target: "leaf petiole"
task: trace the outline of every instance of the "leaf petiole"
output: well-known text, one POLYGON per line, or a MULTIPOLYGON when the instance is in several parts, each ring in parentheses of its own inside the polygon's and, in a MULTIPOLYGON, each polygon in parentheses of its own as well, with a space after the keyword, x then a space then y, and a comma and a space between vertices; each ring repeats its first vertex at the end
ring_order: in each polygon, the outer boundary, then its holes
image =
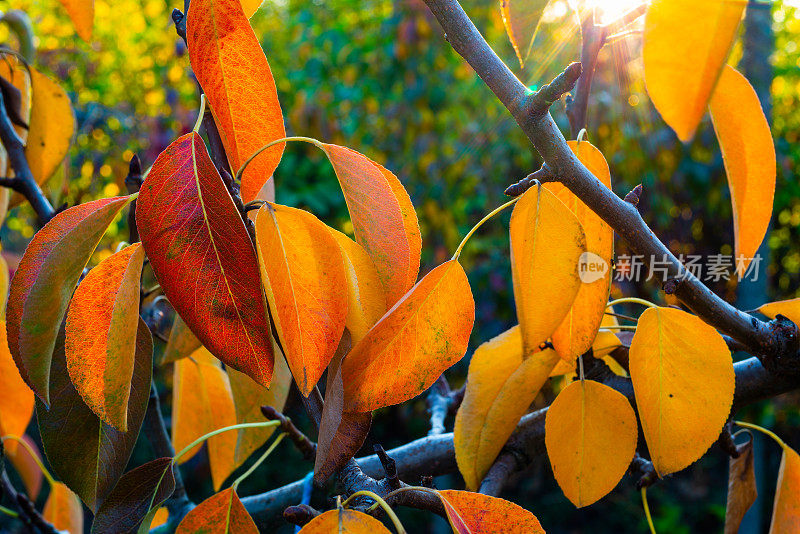
POLYGON ((284 432, 278 436, 259 459, 244 473, 233 482, 231 487, 236 491, 240 483, 253 473, 274 450, 277 446, 288 434, 284 432))
POLYGON ((771 431, 765 428, 758 425, 753 424, 740 421, 734 421, 735 424, 742 427, 758 431, 770 437, 777 442, 784 451, 791 448, 779 437, 771 431))
POLYGON ((204 116, 205 112, 206 103, 205 94, 201 94, 200 97, 201 98, 200 105, 199 113, 194 126, 192 130, 194 133, 198 133, 204 116))
POLYGON ((19 517, 18 513, 8 508, 1 506, 0 507, 0 513, 7 515, 11 517, 19 517))
POLYGON ((236 173, 236 180, 241 182, 242 176, 246 168, 250 163, 254 159, 264 151, 278 144, 286 142, 294 141, 307 142, 313 144, 324 151, 323 144, 318 140, 312 138, 300 136, 294 136, 290 137, 286 137, 275 140, 263 146, 254 152, 242 165, 236 173))
POLYGON ((198 438, 191 443, 179 452, 173 457, 173 464, 177 464, 180 458, 186 454, 196 446, 208 439, 224 432, 232 430, 247 428, 263 428, 276 426, 280 425, 280 421, 262 421, 264 422, 244 423, 229 426, 214 430, 198 438))
POLYGON ((33 449, 29 443, 17 436, 11 434, 3 436, 0 439, 4 442, 9 439, 15 441, 23 446, 27 451, 39 468, 48 482, 50 486, 56 485, 56 481, 46 468, 37 453, 33 449))
POLYGON ((385 500, 373 492, 366 490, 361 490, 350 495, 345 501, 341 503, 341 507, 346 507, 349 502, 356 497, 363 496, 370 498, 376 501, 374 505, 369 509, 375 509, 375 507, 380 506, 387 514, 393 523, 398 534, 406 534, 406 531, 395 513, 385 500))
POLYGON ((634 304, 638 304, 649 307, 658 307, 658 305, 644 299, 633 297, 627 297, 610 301, 612 302, 607 303, 606 308, 608 308, 618 304, 629 303, 634 304))
POLYGON ((454 260, 458 260, 461 252, 466 243, 475 232, 486 222, 506 208, 517 202, 523 196, 518 196, 496 208, 485 216, 476 224, 473 227, 466 235, 461 242, 455 252, 452 258, 454 260))
POLYGON ((643 507, 650 530, 651 534, 656 534, 656 532, 653 521, 651 515, 646 494, 647 488, 645 485, 641 490, 641 494, 643 503, 643 507))

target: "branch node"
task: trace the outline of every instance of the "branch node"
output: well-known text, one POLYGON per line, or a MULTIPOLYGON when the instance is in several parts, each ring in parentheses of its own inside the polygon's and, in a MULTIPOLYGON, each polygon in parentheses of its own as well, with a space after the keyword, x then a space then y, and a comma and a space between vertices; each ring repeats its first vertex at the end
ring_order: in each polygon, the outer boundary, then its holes
POLYGON ((680 285, 685 279, 685 277, 675 277, 667 279, 663 282, 662 287, 663 291, 668 295, 672 295, 676 292, 680 285))
POLYGON ((377 455, 380 461, 386 476, 386 480, 391 489, 394 490, 401 487, 401 483, 399 479, 395 460, 387 455, 384 449, 379 443, 374 446, 374 451, 377 455))
POLYGON ((531 114, 535 116, 542 116, 548 112, 550 106, 558 100, 565 94, 572 90, 580 76, 582 71, 582 67, 580 62, 573 62, 561 73, 554 78, 550 83, 543 86, 529 97, 530 98, 529 105, 531 114))
POLYGON ((273 406, 262 406, 261 410, 266 419, 273 421, 279 421, 279 427, 281 431, 286 432, 289 438, 302 454, 305 460, 313 462, 316 455, 316 444, 309 440, 307 436, 295 426, 291 419, 279 412, 273 406))
POLYGON ((624 201, 629 203, 636 207, 637 207, 641 199, 641 196, 643 192, 643 188, 641 184, 638 184, 624 197, 624 201))
POLYGON ((637 452, 635 455, 630 467, 632 474, 639 477, 636 483, 636 489, 641 490, 642 488, 649 487, 658 481, 659 477, 651 461, 644 458, 637 452))
POLYGON ((504 193, 508 196, 520 196, 533 186, 536 182, 544 183, 549 181, 553 181, 555 176, 547 165, 543 164, 541 168, 528 175, 518 182, 507 187, 504 193))
POLYGON ((289 506, 283 511, 283 518, 289 523, 298 526, 304 526, 316 517, 320 515, 320 512, 308 505, 304 504, 289 506))

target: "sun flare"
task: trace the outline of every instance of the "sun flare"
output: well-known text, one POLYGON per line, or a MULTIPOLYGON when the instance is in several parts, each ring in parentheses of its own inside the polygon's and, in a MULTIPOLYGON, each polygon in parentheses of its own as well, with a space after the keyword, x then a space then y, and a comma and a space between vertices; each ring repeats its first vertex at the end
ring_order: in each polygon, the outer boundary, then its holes
POLYGON ((586 7, 597 8, 600 19, 600 23, 606 24, 612 22, 631 10, 643 4, 643 0, 586 0, 586 7))

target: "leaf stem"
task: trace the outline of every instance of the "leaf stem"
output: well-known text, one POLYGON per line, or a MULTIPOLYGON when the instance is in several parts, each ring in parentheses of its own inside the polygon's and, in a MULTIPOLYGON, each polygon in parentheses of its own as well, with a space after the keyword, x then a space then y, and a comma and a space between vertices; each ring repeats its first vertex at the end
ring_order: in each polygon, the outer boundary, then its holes
POLYGON ((261 428, 277 426, 279 425, 280 421, 262 421, 264 422, 243 423, 220 428, 206 434, 198 438, 179 452, 173 457, 173 464, 177 464, 182 456, 186 454, 197 445, 210 438, 227 431, 246 428, 261 428))
POLYGON ((780 445, 782 449, 786 450, 790 448, 781 438, 771 431, 765 428, 758 425, 753 424, 740 421, 734 421, 735 424, 742 427, 758 431, 770 437, 774 440, 780 445))
POLYGON ((635 325, 606 325, 599 329, 599 331, 608 332, 615 330, 636 330, 637 326, 635 325))
POLYGON ((0 506, 0 513, 16 518, 19 517, 18 513, 10 509, 3 506, 0 506))
POLYGON ((605 306, 608 308, 618 304, 628 303, 635 304, 639 304, 648 307, 658 307, 658 305, 644 299, 633 297, 626 297, 611 301, 605 306))
POLYGON ((485 216, 476 224, 473 227, 466 235, 461 242, 455 252, 452 258, 454 260, 458 260, 461 252, 466 243, 470 238, 484 223, 492 218, 506 208, 517 202, 523 196, 518 196, 496 208, 490 212, 485 216))
POLYGON ((300 136, 291 136, 277 139, 263 146, 255 151, 242 165, 236 173, 236 180, 241 181, 242 176, 246 168, 250 163, 254 159, 264 151, 278 144, 286 142, 294 141, 307 142, 313 144, 324 151, 323 144, 319 140, 312 138, 300 136))
POLYGON ((56 485, 56 481, 46 468, 38 455, 31 446, 31 445, 20 437, 11 434, 0 437, 3 442, 10 439, 22 445, 27 451, 42 472, 44 476, 47 480, 50 486, 56 485))
POLYGON ((194 133, 198 133, 204 116, 205 112, 206 103, 205 94, 200 94, 200 107, 197 119, 194 126, 192 130, 194 133))
POLYGON ((643 503, 643 507, 650 530, 651 534, 657 534, 655 528, 650 511, 647 498, 647 486, 643 486, 641 490, 641 494, 643 503))
POLYGON ((372 499, 376 501, 375 505, 381 506, 387 514, 393 523, 398 534, 406 534, 406 531, 395 513, 385 500, 373 492, 366 490, 361 490, 350 495, 340 506, 344 507, 353 499, 359 496, 364 496, 372 499))
POLYGON ((284 432, 278 436, 260 458, 244 473, 233 482, 231 487, 235 490, 238 488, 239 484, 255 471, 267 458, 274 450, 277 446, 288 434, 284 432))

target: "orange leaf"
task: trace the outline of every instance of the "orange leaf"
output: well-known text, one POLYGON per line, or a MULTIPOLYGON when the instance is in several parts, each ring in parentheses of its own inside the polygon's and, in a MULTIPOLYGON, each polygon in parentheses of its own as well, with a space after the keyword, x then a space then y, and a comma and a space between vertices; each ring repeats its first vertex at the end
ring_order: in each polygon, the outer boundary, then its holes
POLYGON ((227 365, 245 373, 259 383, 268 387, 272 375, 273 359, 270 329, 261 286, 257 257, 242 218, 198 134, 190 133, 179 138, 163 151, 155 161, 142 187, 137 201, 136 214, 137 227, 154 273, 171 304, 205 347, 227 365))
POLYGON ((781 301, 778 301, 765 304, 758 308, 759 312, 773 319, 779 314, 786 317, 796 324, 800 324, 800 298, 781 301))
POLYGON ((27 248, 12 280, 7 313, 7 328, 9 348, 24 380, 45 403, 49 405, 49 376, 55 341, 70 299, 84 268, 106 230, 120 210, 130 202, 130 197, 115 197, 88 202, 68 209, 56 215, 34 236, 27 248))
POLYGON ((256 12, 262 4, 262 0, 241 0, 241 4, 244 12, 248 19, 252 17, 256 12))
POLYGON ((265 203, 260 209, 255 221, 257 246, 262 279, 276 329, 294 378, 302 394, 307 397, 318 381, 334 354, 344 329, 347 307, 347 294, 343 291, 346 281, 341 250, 325 225, 309 212, 272 203, 265 203))
POLYGON ((543 12, 548 4, 549 0, 501 0, 501 12, 505 29, 522 68, 530 53, 543 12))
POLYGON ((80 499, 67 486, 59 482, 57 482, 51 486, 49 495, 43 511, 43 518, 54 526, 59 531, 66 531, 70 534, 83 534, 83 511, 80 499))
POLYGON ((367 332, 386 312, 386 297, 377 271, 371 258, 361 246, 341 232, 328 228, 341 250, 344 262, 348 293, 348 311, 345 325, 350 334, 352 343, 355 344, 363 338, 367 332))
POLYGON ((202 502, 188 513, 181 522, 176 530, 176 534, 194 534, 198 533, 211 534, 258 534, 258 530, 253 520, 239 498, 234 488, 229 488, 216 494, 202 502))
MULTIPOLYGON (((614 247, 613 239, 614 233, 612 228, 606 223, 566 187, 558 183, 549 183, 544 186, 551 191, 576 215, 584 231, 586 240, 586 251, 582 256, 579 264, 581 283, 577 294, 567 315, 552 335, 553 347, 563 359, 571 361, 586 352, 592 345, 603 318, 611 282, 611 272, 610 268, 614 247)), ((609 168, 601 152, 588 142, 569 141, 568 144, 579 159, 607 188, 611 188, 611 178, 609 168)))
POLYGON ((326 512, 316 517, 308 523, 300 530, 300 534, 339 534, 343 533, 354 534, 389 534, 390 532, 380 521, 364 513, 355 510, 343 509, 334 509, 326 512))
POLYGON ((161 364, 173 363, 178 360, 188 356, 202 345, 178 314, 176 314, 162 358, 161 364))
POLYGON ((701 2, 690 0, 653 0, 648 7, 645 18, 643 45, 644 74, 647 91, 654 105, 665 121, 683 142, 691 140, 702 117, 733 44, 746 2, 725 0, 705 0, 701 2))
POLYGON ((575 214, 548 189, 538 185, 528 190, 515 205, 510 223, 511 256, 513 287, 518 319, 522 334, 524 359, 534 353, 553 333, 570 310, 581 283, 578 273, 579 259, 586 249, 586 239, 580 223, 575 214))
POLYGON ((556 364, 562 361, 552 349, 537 352, 527 359, 522 359, 522 342, 520 328, 516 326, 483 344, 475 351, 470 362, 466 392, 456 417, 454 432, 454 441, 457 464, 468 489, 475 491, 520 420, 537 396, 556 364))
MULTIPOLYGON (((256 383, 246 375, 231 368, 227 369, 236 412, 236 423, 264 422, 264 417, 261 411, 261 406, 271 406, 278 411, 283 410, 292 382, 292 376, 285 359, 279 348, 275 345, 273 349, 276 356, 273 378, 269 390, 256 383)), ((263 445, 274 431, 274 427, 264 427, 260 428, 247 428, 239 429, 235 453, 235 465, 239 466, 256 450, 263 445)))
POLYGON ((544 530, 535 516, 528 511, 509 501, 499 498, 471 492, 452 490, 443 490, 439 492, 449 520, 454 531, 459 534, 494 534, 500 532, 507 534, 544 534, 544 530))
MULTIPOLYGON (((275 84, 269 65, 239 0, 193 0, 187 17, 187 41, 192 68, 209 102, 232 168, 235 172, 260 148, 275 140, 285 137, 284 122, 275 84)), ((253 200, 278 166, 285 144, 279 143, 263 152, 249 164, 242 178, 241 196, 244 202, 253 200)))
POLYGON ((154 515, 150 524, 150 529, 154 529, 158 527, 166 524, 168 519, 169 513, 167 507, 162 507, 157 509, 154 515))
MULTIPOLYGON (((5 454, 22 480, 28 497, 35 502, 42 485, 43 475, 39 465, 26 447, 20 445, 14 440, 8 440, 4 442, 5 454)), ((35 442, 25 434, 22 438, 41 460, 41 455, 35 442)), ((0 433, 4 432, 0 427, 0 433)))
POLYGON ((737 270, 741 269, 742 276, 765 236, 771 218, 776 176, 776 156, 770 129, 757 95, 747 79, 730 66, 724 66, 709 106, 714 127, 721 149, 733 206, 735 249, 737 260, 737 270), (741 266, 738 258, 744 258, 741 266))
POLYGON ((800 455, 788 446, 784 448, 779 473, 770 530, 770 534, 776 534, 796 532, 800 529, 800 491, 800 455))
MULTIPOLYGON (((176 451, 180 451, 201 436, 219 428, 236 424, 236 416, 229 379, 218 363, 206 349, 200 348, 187 358, 175 362, 175 369, 173 391, 172 439, 176 451)), ((224 432, 208 439, 208 453, 214 489, 218 490, 235 468, 234 456, 237 440, 236 432, 224 432)), ((201 444, 180 458, 180 463, 186 462, 199 451, 201 444)))
POLYGON ((627 470, 636 451, 638 428, 635 412, 625 396, 604 384, 589 380, 573 382, 560 392, 547 411, 545 426, 545 443, 555 478, 567 498, 578 508, 588 506, 603 497, 615 487, 627 470))
POLYGON ((423 278, 401 299, 386 314, 349 353, 342 364, 346 411, 363 412, 407 401, 430 387, 443 372, 464 356, 474 321, 474 302, 468 280, 462 267, 456 260, 450 260, 435 268, 423 278))
POLYGON ((89 272, 75 292, 67 314, 66 331, 66 358, 69 375, 77 390, 88 406, 101 420, 123 432, 127 432, 127 414, 136 345, 138 315, 132 311, 138 309, 140 294, 140 281, 145 251, 138 242, 110 256, 89 272))
MULTIPOLYGON (((6 435, 23 436, 31 420, 35 404, 34 394, 22 379, 9 350, 6 336, 5 321, 0 321, 1 330, 0 335, 0 436, 6 435)), ((5 450, 10 454, 17 450, 18 444, 13 440, 5 441, 5 450)))
POLYGON ((421 236, 416 213, 407 193, 395 175, 377 163, 349 148, 325 143, 322 147, 333 166, 343 191, 353 225, 356 240, 372 258, 385 290, 388 308, 397 302, 416 282, 419 270, 421 247, 421 236))
MULTIPOLYGON (((0 252, 0 320, 5 320, 8 295, 10 280, 10 271, 5 257, 0 252)), ((0 224, 2 224, 2 219, 0 219, 0 224)))

